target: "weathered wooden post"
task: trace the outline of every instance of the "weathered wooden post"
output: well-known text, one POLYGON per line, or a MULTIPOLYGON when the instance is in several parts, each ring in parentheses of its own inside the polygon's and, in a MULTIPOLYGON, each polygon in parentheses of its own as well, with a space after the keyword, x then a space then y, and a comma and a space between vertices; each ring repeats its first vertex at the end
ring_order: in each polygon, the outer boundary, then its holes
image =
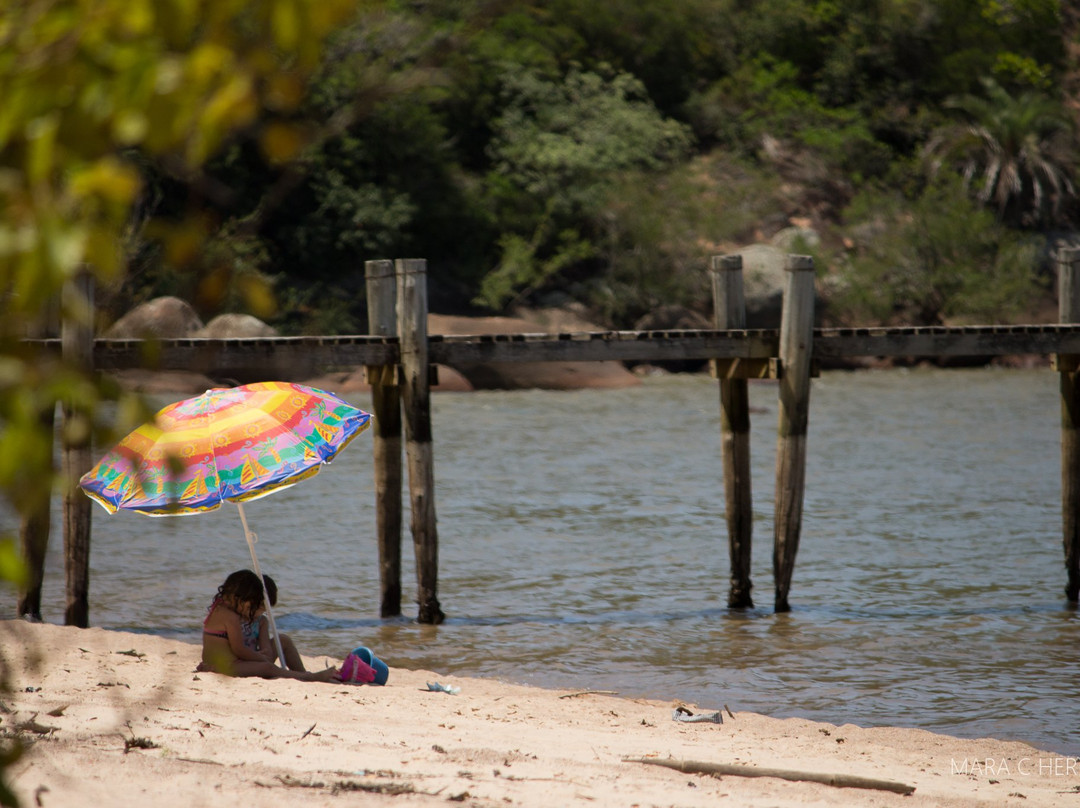
MULTIPOLYGON (((366 366, 365 373, 371 388, 373 416, 373 443, 376 522, 380 578, 380 615, 385 618, 401 615, 402 450, 402 428, 401 407, 396 365, 366 366)), ((369 334, 381 336, 397 336, 396 304, 397 288, 393 262, 389 260, 373 260, 365 263, 369 334)))
MULTIPOLYGON (((17 615, 38 623, 42 620, 41 605, 45 560, 51 527, 51 498, 47 490, 39 502, 25 504, 28 509, 22 516, 20 528, 20 542, 21 552, 29 577, 18 593, 17 615)), ((39 416, 39 428, 50 436, 54 434, 55 424, 55 405, 43 409, 39 416)))
POLYGON ((775 582, 775 612, 789 612, 788 597, 800 535, 805 479, 806 447, 810 386, 810 368, 813 339, 815 296, 813 259, 808 256, 788 255, 785 268, 788 273, 783 301, 779 348, 780 365, 778 446, 777 451, 773 566, 775 582))
MULTIPOLYGON (((41 606, 45 560, 51 529, 51 485, 37 493, 38 500, 21 503, 20 546, 21 556, 27 568, 27 579, 18 592, 17 603, 17 616, 36 622, 42 621, 41 606)), ((24 336, 33 339, 41 339, 56 335, 59 327, 59 300, 57 299, 42 316, 30 325, 24 336)), ((43 403, 39 411, 38 427, 49 440, 49 457, 52 457, 52 443, 55 439, 56 403, 51 400, 43 403)), ((56 474, 50 464, 50 479, 56 474)))
POLYGON ((397 276, 397 317, 402 375, 402 400, 404 408, 406 457, 408 467, 411 510, 411 527, 416 561, 418 616, 419 623, 440 624, 445 618, 437 598, 438 556, 438 539, 436 526, 430 397, 430 369, 428 355, 426 261, 422 259, 398 259, 395 264, 397 276))
MULTIPOLYGON (((27 568, 28 578, 18 595, 17 615, 35 622, 41 622, 41 605, 45 560, 51 527, 51 493, 47 490, 42 493, 40 501, 23 504, 27 509, 23 514, 20 527, 20 544, 22 557, 27 568)), ((55 427, 55 403, 42 409, 39 415, 39 426, 43 434, 53 435, 55 427)))
MULTIPOLYGON (((79 478, 92 467, 91 429, 88 416, 77 401, 65 401, 62 405, 63 421, 62 425, 63 519, 67 599, 64 624, 86 628, 89 624, 89 563, 91 532, 91 501, 78 488, 79 478)), ((93 368, 94 316, 94 289, 92 276, 87 272, 81 272, 64 286, 62 298, 61 350, 63 359, 68 365, 88 373, 93 368)))
MULTIPOLYGON (((1056 356, 1056 365, 1060 375, 1061 419, 1061 435, 1062 455, 1061 459, 1063 538, 1067 576, 1066 593, 1069 600, 1075 603, 1080 595, 1080 356, 1056 356)), ((1057 256, 1059 303, 1059 318, 1062 323, 1080 323, 1080 248, 1062 248, 1057 256)))
MULTIPOLYGON (((752 496, 751 492, 748 382, 746 378, 726 378, 718 372, 720 396, 722 451, 726 517, 728 532, 730 564, 730 583, 728 606, 734 608, 752 608, 751 587, 752 496)), ((715 329, 745 329, 746 318, 741 255, 712 256, 711 265, 715 329)))

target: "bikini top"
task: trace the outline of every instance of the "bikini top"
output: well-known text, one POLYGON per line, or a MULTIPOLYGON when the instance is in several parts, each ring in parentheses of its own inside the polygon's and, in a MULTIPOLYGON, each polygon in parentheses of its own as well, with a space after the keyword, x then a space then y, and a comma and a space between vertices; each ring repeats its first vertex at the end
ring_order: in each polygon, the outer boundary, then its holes
POLYGON ((212 636, 227 639, 228 635, 227 631, 214 631, 206 629, 206 625, 214 611, 221 602, 221 597, 215 597, 207 611, 207 615, 204 619, 204 628, 203 633, 212 636))

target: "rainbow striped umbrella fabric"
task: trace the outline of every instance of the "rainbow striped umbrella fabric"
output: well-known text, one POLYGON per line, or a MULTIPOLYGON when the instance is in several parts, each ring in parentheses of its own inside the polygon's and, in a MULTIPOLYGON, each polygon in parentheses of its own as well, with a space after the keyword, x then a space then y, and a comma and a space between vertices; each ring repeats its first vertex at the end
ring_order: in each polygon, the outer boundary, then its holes
POLYGON ((112 514, 121 508, 153 516, 185 515, 218 509, 223 502, 241 503, 272 493, 312 476, 370 424, 370 415, 328 392, 296 384, 277 382, 262 382, 233 388, 215 389, 165 407, 150 421, 128 434, 79 480, 83 491, 112 514))

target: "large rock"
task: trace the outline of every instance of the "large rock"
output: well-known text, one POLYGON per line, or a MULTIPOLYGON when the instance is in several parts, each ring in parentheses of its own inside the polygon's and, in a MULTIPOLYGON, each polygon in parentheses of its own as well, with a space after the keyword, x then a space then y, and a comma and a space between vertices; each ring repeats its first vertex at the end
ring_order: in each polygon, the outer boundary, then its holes
POLYGON ((105 339, 172 339, 189 337, 203 327, 203 323, 189 303, 175 297, 160 297, 139 305, 118 320, 101 335, 105 339))
MULTIPOLYGON (((615 389, 640 385, 640 380, 619 361, 596 362, 541 362, 473 363, 455 368, 477 389, 548 389, 563 390, 597 388, 615 389)), ((428 314, 428 334, 465 335, 519 333, 556 333, 560 331, 599 331, 604 329, 589 323, 573 312, 544 311, 530 314, 529 318, 519 317, 468 317, 428 314)))
MULTIPOLYGON (((365 376, 365 371, 362 367, 349 371, 339 371, 303 380, 302 384, 337 394, 343 394, 357 392, 368 392, 371 388, 365 376)), ((471 383, 460 373, 452 368, 442 365, 435 365, 437 382, 431 385, 431 392, 468 392, 474 389, 471 383)))
POLYGON ((821 242, 820 234, 811 227, 799 225, 793 225, 777 232, 770 240, 770 244, 788 253, 795 253, 804 254, 807 250, 819 246, 821 242))
POLYGON ((216 316, 208 323, 192 335, 196 337, 218 339, 276 337, 278 333, 276 329, 257 318, 247 314, 229 313, 216 316))
POLYGON ((133 368, 113 371, 110 374, 123 389, 150 394, 178 394, 191 396, 200 394, 211 388, 227 386, 197 372, 183 371, 160 371, 133 368))
MULTIPOLYGON (((697 330, 709 330, 715 326, 704 315, 680 305, 669 304, 661 306, 638 319, 634 324, 634 330, 641 331, 697 330)), ((653 362, 653 366, 674 373, 699 372, 707 365, 707 360, 672 360, 653 362)))
POLYGON ((779 247, 767 244, 753 244, 736 251, 743 259, 743 279, 747 328, 780 328, 783 301, 783 293, 786 283, 786 251, 779 247))

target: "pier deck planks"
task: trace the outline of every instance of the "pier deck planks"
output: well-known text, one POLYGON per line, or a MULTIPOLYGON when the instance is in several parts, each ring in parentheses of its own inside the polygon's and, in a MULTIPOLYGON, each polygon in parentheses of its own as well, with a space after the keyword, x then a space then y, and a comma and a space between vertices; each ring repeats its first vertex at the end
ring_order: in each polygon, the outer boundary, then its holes
MULTIPOLYGON (((430 362, 447 365, 498 362, 638 361, 645 362, 696 359, 769 359, 779 355, 779 329, 617 331, 462 335, 428 335, 430 362)), ((208 371, 242 367, 284 372, 299 365, 334 367, 396 364, 399 360, 398 339, 392 336, 355 335, 324 337, 280 337, 249 339, 165 339, 152 344, 137 340, 94 340, 94 367, 107 370, 144 367, 208 371)), ((956 327, 850 328, 815 328, 812 356, 817 359, 853 357, 936 357, 1080 354, 1080 324, 988 325, 956 327)), ((59 340, 27 340, 59 351, 59 340)))

